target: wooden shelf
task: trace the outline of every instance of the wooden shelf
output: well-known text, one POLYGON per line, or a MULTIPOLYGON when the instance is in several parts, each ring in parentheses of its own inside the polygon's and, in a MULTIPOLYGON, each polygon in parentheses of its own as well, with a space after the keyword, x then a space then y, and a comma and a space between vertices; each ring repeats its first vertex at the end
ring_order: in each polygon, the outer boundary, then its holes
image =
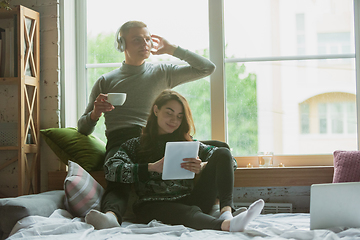
POLYGON ((37 86, 39 83, 39 79, 29 76, 25 76, 25 83, 26 85, 37 86))
POLYGON ((9 85, 16 85, 17 91, 17 103, 15 106, 18 118, 16 121, 18 125, 17 132, 17 146, 0 146, 0 151, 17 151, 17 155, 9 161, 4 161, 0 167, 2 169, 17 161, 17 169, 18 179, 17 183, 18 191, 18 195, 30 194, 40 192, 40 145, 39 141, 40 129, 40 116, 39 112, 40 108, 40 32, 40 17, 38 13, 21 5, 13 8, 11 11, 4 10, 0 10, 0 22, 4 22, 4 28, 14 27, 15 35, 17 39, 15 39, 14 54, 15 65, 13 74, 9 74, 17 77, 0 77, 0 86, 9 85), (26 144, 29 130, 33 144, 26 144))
POLYGON ((0 79, 0 85, 17 85, 18 83, 18 78, 12 77, 5 78, 3 77, 1 78, 0 79))
POLYGON ((0 151, 11 151, 18 150, 18 147, 16 146, 0 146, 0 151))
MULTIPOLYGON (((36 153, 38 149, 36 148, 38 147, 37 144, 24 144, 23 146, 24 152, 29 153, 36 153)), ((10 151, 19 150, 19 147, 17 146, 0 146, 0 151, 10 151)))
POLYGON ((13 9, 12 10, 0 9, 0 20, 3 19, 7 19, 12 17, 17 14, 17 11, 13 9))
POLYGON ((24 147, 24 152, 28 154, 29 153, 37 153, 38 151, 38 146, 35 144, 25 144, 24 147))

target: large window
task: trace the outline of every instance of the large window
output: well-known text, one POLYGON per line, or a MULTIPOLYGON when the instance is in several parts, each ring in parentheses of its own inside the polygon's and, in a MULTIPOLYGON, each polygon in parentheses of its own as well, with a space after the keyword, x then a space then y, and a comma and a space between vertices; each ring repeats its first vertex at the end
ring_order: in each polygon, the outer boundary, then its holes
MULTIPOLYGON (((120 66, 125 56, 114 49, 114 33, 120 25, 129 20, 141 20, 148 24, 151 33, 157 34, 176 44, 209 58, 218 64, 217 69, 223 73, 174 88, 188 99, 194 116, 197 132, 195 138, 201 140, 214 138, 214 130, 222 132, 228 142, 235 156, 253 156, 259 151, 272 151, 277 155, 330 154, 336 149, 357 150, 356 117, 356 90, 354 12, 353 0, 186 0, 179 2, 164 0, 155 0, 151 2, 144 0, 125 1, 111 0, 98 1, 87 0, 87 48, 86 73, 87 97, 94 82, 102 74, 120 66), (214 98, 212 85, 220 82, 224 88, 224 98, 218 97, 214 98), (223 18, 223 25, 219 25, 220 21, 211 21, 215 18, 223 18), (223 32, 223 40, 212 39, 223 32), (224 119, 224 126, 218 123, 218 117, 224 119), (224 49, 223 54, 218 54, 218 49, 224 49), (221 111, 222 104, 225 110, 221 111)), ((164 61, 184 64, 175 58, 166 56, 152 57, 148 61, 155 62, 164 61)), ((95 134, 104 139, 104 124, 99 122, 95 134)))

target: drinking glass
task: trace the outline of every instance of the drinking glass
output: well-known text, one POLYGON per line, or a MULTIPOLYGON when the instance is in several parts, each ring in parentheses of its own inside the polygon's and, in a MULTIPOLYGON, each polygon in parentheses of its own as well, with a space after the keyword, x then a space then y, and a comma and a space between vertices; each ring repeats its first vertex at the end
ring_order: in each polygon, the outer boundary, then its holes
POLYGON ((273 165, 273 152, 258 152, 258 159, 259 167, 272 167, 273 165))

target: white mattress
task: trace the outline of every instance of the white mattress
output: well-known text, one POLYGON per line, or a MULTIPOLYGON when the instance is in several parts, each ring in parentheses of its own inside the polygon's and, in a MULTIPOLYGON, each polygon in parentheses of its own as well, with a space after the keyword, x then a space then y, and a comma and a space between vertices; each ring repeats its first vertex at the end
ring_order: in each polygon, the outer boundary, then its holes
POLYGON ((107 239, 154 239, 158 240, 165 239, 204 239, 209 240, 214 239, 218 240, 237 239, 334 239, 360 239, 360 229, 356 228, 348 229, 318 230, 310 230, 310 218, 309 214, 268 214, 258 216, 255 220, 250 223, 245 231, 240 233, 233 233, 211 230, 205 230, 199 231, 188 228, 181 225, 171 226, 163 224, 154 220, 146 225, 123 222, 122 227, 100 230, 95 230, 91 225, 87 224, 80 218, 73 218, 70 213, 64 210, 58 209, 49 217, 32 216, 22 219, 15 225, 9 240, 22 238, 29 239, 60 239, 69 240, 92 239, 96 240, 107 239))

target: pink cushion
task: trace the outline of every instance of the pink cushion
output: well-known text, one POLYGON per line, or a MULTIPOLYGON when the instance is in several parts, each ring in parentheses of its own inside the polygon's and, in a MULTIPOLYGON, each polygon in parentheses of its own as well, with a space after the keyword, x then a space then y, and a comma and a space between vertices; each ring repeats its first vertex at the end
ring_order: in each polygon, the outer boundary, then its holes
POLYGON ((83 217, 92 209, 100 210, 100 201, 104 191, 103 187, 87 172, 79 165, 76 163, 68 160, 68 173, 64 183, 65 195, 65 205, 67 210, 75 216, 83 217))
POLYGON ((334 168, 333 183, 346 182, 359 182, 360 180, 360 151, 336 151, 333 153, 334 157, 334 168))

